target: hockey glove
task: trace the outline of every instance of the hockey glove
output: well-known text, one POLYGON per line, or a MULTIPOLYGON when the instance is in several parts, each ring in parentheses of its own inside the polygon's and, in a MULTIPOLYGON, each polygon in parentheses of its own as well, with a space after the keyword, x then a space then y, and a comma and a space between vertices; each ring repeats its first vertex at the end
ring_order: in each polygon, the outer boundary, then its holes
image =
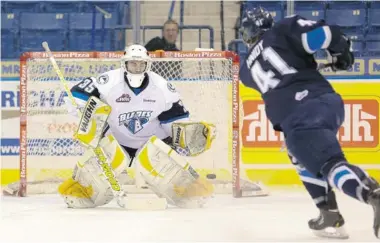
POLYGON ((333 71, 343 70, 347 70, 351 68, 354 63, 354 56, 352 52, 351 43, 350 39, 343 35, 342 34, 342 38, 346 41, 347 41, 348 47, 341 52, 339 53, 334 53, 334 52, 330 50, 331 59, 331 63, 334 65, 332 67, 333 71))

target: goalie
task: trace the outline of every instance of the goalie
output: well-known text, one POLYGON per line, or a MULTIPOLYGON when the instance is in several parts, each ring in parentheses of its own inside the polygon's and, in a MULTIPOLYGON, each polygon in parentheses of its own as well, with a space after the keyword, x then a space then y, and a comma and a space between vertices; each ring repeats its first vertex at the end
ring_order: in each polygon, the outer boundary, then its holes
MULTIPOLYGON (((132 45, 127 47, 121 60, 121 68, 106 72, 95 78, 86 78, 71 89, 77 108, 68 98, 64 98, 70 113, 75 114, 78 106, 83 113, 78 132, 85 123, 89 123, 91 112, 95 109, 91 104, 102 103, 110 107, 112 111, 104 121, 107 125, 102 131, 94 131, 92 135, 99 138, 99 146, 103 149, 116 178, 120 179, 126 172, 126 167, 134 166, 139 169, 139 174, 149 188, 159 196, 167 199, 169 203, 182 207, 193 205, 202 206, 213 193, 213 188, 211 184, 199 176, 186 161, 183 156, 196 156, 209 148, 214 137, 215 129, 213 125, 203 122, 189 122, 189 113, 184 106, 178 93, 173 86, 157 73, 150 71, 152 61, 146 49, 140 45, 132 45)), ((110 186, 110 179, 105 177, 102 170, 93 153, 88 149, 81 160, 77 162, 72 178, 68 179, 59 186, 59 192, 64 198, 67 205, 72 208, 87 208, 100 206, 106 204, 114 198, 110 186)))

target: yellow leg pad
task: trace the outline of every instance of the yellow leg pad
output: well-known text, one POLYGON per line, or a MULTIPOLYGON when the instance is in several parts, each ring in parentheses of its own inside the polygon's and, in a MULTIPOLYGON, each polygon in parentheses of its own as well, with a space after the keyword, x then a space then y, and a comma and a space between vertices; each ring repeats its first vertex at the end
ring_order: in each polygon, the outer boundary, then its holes
POLYGON ((185 198, 198 197, 208 197, 212 195, 214 191, 214 186, 205 179, 199 177, 195 182, 187 187, 182 187, 174 185, 174 190, 178 196, 185 198))
POLYGON ((59 186, 58 191, 61 195, 66 196, 71 196, 79 198, 91 198, 93 194, 93 191, 92 186, 85 187, 81 185, 77 182, 71 178, 70 178, 65 181, 59 186))
POLYGON ((128 153, 126 153, 116 140, 113 135, 107 135, 109 136, 103 138, 100 142, 100 145, 109 156, 108 160, 111 165, 111 166, 114 171, 116 176, 117 176, 123 172, 129 164, 131 159, 128 153))

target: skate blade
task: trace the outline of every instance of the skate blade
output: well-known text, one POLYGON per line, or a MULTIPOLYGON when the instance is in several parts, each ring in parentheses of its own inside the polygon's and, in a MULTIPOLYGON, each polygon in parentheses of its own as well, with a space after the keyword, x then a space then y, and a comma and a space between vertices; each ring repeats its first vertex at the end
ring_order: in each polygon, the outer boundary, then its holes
MULTIPOLYGON (((374 220, 373 227, 374 233, 376 237, 376 238, 380 239, 379 231, 380 227, 380 204, 379 206, 380 202, 377 198, 376 201, 371 203, 374 211, 374 220)), ((379 189, 377 189, 373 192, 380 191, 380 187, 379 189)))
POLYGON ((322 238, 339 239, 347 239, 350 237, 343 226, 338 228, 333 227, 329 227, 325 229, 321 230, 312 230, 315 235, 322 238))

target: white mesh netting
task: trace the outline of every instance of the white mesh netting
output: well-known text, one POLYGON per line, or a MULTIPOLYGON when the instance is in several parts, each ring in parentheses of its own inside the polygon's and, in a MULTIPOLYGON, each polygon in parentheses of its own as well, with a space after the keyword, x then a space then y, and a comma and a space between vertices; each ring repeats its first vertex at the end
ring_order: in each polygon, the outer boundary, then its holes
MULTIPOLYGON (((28 193, 50 193, 56 190, 56 183, 71 176, 73 166, 84 150, 72 137, 73 133, 76 129, 77 119, 67 114, 63 98, 65 94, 58 77, 48 59, 30 59, 26 63, 27 85, 27 169, 28 193), (52 182, 53 186, 46 188, 38 184, 48 184, 52 182), (33 188, 37 185, 38 189, 33 188)), ((216 174, 216 180, 212 180, 217 184, 221 184, 231 192, 231 169, 230 152, 232 124, 231 117, 232 105, 231 100, 232 60, 224 58, 209 59, 185 58, 160 58, 153 59, 152 70, 174 84, 176 88, 180 93, 184 104, 191 114, 191 120, 197 121, 202 120, 216 124, 217 137, 209 151, 197 157, 189 159, 191 163, 201 175, 216 174)), ((57 59, 58 64, 67 81, 73 86, 84 78, 97 75, 112 69, 119 68, 120 63, 118 59, 100 59, 96 58, 80 59, 57 59)), ((123 183, 133 184, 134 172, 132 168, 128 172, 132 179, 123 183)))

